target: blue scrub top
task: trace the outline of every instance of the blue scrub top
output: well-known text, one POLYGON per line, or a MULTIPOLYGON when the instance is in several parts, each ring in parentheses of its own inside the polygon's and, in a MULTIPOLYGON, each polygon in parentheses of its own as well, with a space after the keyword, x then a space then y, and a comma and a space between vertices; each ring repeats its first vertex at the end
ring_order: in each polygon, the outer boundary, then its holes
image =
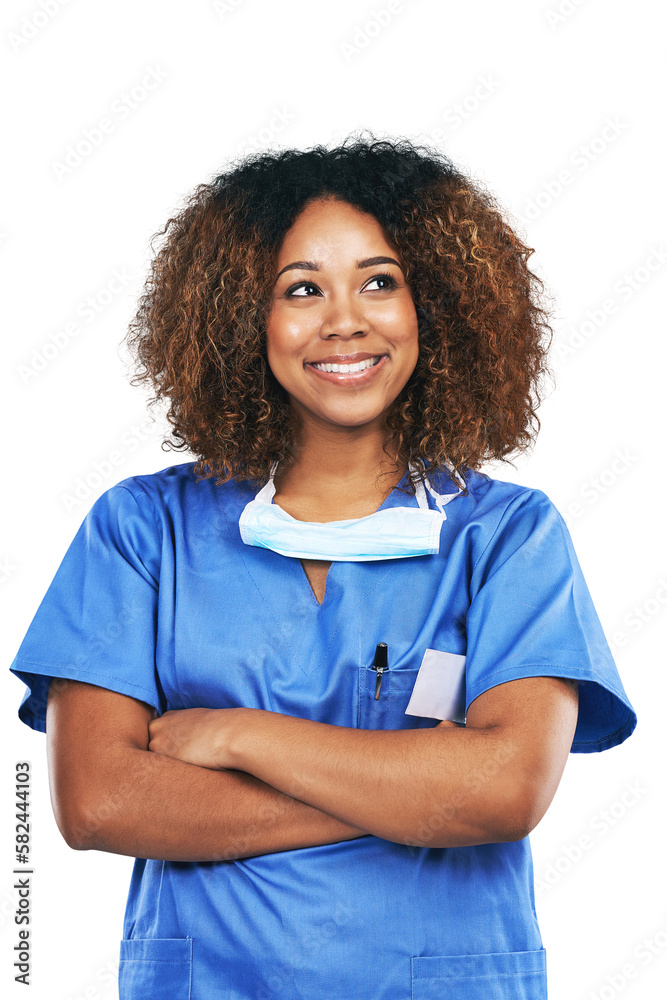
MULTIPOLYGON (((329 569, 323 603, 319 605, 299 560, 242 543, 237 521, 255 491, 246 483, 197 481, 192 462, 128 478, 102 493, 85 517, 35 615, 10 669, 29 687, 18 711, 23 722, 43 732, 50 677, 77 678, 139 699, 159 709, 248 706, 346 727, 391 729, 432 728, 439 720, 404 714, 426 649, 465 655, 465 706, 496 684, 540 674, 578 679, 579 712, 572 752, 601 751, 620 744, 633 732, 637 718, 624 690, 561 515, 543 492, 468 472, 468 494, 448 502, 438 555, 367 562, 334 562, 329 569), (376 702, 373 662, 377 642, 388 643, 388 664, 376 702)), ((546 955, 536 917, 530 840, 453 848, 411 847, 370 835, 343 842, 222 862, 192 863, 137 859, 133 870, 121 941, 120 1000, 193 1000, 258 998, 376 1000, 546 1000, 546 955)), ((415 505, 417 499, 395 489, 381 507, 415 505)), ((445 472, 436 474, 431 485, 442 495, 457 490, 445 472)))

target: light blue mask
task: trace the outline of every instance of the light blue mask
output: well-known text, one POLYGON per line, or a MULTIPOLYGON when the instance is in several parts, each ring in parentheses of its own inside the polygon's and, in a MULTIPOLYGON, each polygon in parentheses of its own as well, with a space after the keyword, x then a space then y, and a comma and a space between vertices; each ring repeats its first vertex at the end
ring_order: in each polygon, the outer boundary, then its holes
POLYGON ((245 507, 239 520, 240 533, 244 544, 270 549, 284 556, 331 561, 367 561, 430 555, 438 552, 441 528, 446 516, 443 507, 461 492, 442 495, 436 493, 427 481, 426 487, 435 500, 437 511, 429 508, 424 484, 420 482, 416 487, 417 506, 388 507, 361 518, 324 522, 310 522, 297 520, 272 501, 275 491, 273 479, 278 464, 274 462, 268 482, 245 507))

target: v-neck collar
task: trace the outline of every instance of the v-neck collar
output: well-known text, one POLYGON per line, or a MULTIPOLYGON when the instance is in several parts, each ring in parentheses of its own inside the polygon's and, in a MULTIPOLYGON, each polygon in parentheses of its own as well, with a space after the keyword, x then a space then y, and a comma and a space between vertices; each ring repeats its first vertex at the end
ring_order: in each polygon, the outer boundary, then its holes
MULTIPOLYGON (((377 513, 383 509, 395 506, 406 506, 405 500, 413 505, 418 505, 415 496, 410 496, 400 492, 398 488, 406 484, 409 473, 409 469, 397 484, 393 488, 377 509, 371 514, 365 516, 370 517, 377 513), (394 499, 398 502, 391 502, 395 494, 399 495, 394 499)), ((318 599, 309 580, 301 558, 294 557, 299 563, 299 567, 317 608, 321 608, 325 605, 329 591, 329 577, 332 569, 340 561, 334 560, 330 561, 325 578, 324 594, 321 603, 318 599)), ((271 503, 275 502, 272 496, 271 503)), ((355 518, 354 520, 362 520, 355 518)))
MULTIPOLYGON (((281 559, 290 559, 295 565, 286 564, 286 583, 292 574, 297 574, 293 578, 298 589, 295 597, 300 605, 305 604, 304 610, 307 615, 307 608, 313 608, 324 613, 334 598, 331 597, 331 584, 335 582, 339 576, 343 576, 349 572, 349 567, 355 565, 354 560, 331 560, 326 576, 324 597, 322 603, 318 601, 299 557, 295 556, 285 556, 274 552, 275 557, 281 559), (334 577, 329 576, 334 572, 334 577), (308 590, 303 590, 304 585, 308 590), (296 597, 301 594, 301 598, 296 597)), ((416 495, 403 492, 409 478, 409 469, 393 488, 373 514, 385 509, 402 506, 419 507, 416 495)), ((426 500, 429 508, 433 507, 433 497, 428 495, 430 491, 426 489, 426 500)), ((250 564, 244 557, 243 561, 249 574, 254 577, 250 564)), ((267 502, 273 503, 273 494, 267 502)), ((258 587, 258 580, 254 583, 258 587)))

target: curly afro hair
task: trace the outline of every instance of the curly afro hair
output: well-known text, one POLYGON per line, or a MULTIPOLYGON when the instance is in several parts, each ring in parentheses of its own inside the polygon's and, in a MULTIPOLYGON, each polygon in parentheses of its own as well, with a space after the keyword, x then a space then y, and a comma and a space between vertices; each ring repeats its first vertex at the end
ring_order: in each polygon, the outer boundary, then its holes
POLYGON ((171 430, 163 445, 173 450, 190 450, 198 459, 194 470, 199 477, 265 483, 274 461, 292 463, 298 426, 287 396, 268 366, 265 334, 281 241, 307 202, 319 197, 336 197, 375 217, 399 253, 418 319, 419 357, 415 370, 386 417, 386 452, 413 466, 408 492, 429 468, 447 468, 458 475, 529 448, 540 427, 537 415, 542 377, 550 373, 546 359, 553 334, 542 302, 543 283, 526 265, 532 252, 511 229, 494 197, 452 165, 444 154, 404 139, 380 140, 351 135, 337 147, 258 152, 234 161, 226 171, 194 189, 179 212, 150 241, 164 235, 125 339, 138 364, 132 383, 150 382, 154 391, 150 404, 168 398, 171 430))

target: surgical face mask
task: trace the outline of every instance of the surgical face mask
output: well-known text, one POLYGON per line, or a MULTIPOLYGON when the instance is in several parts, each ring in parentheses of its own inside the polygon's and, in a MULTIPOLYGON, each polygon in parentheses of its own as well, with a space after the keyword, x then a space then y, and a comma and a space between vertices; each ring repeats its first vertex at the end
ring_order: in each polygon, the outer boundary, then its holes
POLYGON ((331 561, 367 561, 430 555, 438 552, 441 528, 446 518, 443 507, 461 492, 442 495, 436 493, 429 484, 418 483, 416 487, 417 506, 388 507, 361 518, 324 522, 306 522, 294 518, 273 501, 275 490, 273 479, 278 464, 274 462, 268 482, 245 507, 239 520, 240 533, 244 544, 270 549, 284 556, 331 561), (434 499, 438 510, 429 509, 426 493, 426 488, 434 499))

